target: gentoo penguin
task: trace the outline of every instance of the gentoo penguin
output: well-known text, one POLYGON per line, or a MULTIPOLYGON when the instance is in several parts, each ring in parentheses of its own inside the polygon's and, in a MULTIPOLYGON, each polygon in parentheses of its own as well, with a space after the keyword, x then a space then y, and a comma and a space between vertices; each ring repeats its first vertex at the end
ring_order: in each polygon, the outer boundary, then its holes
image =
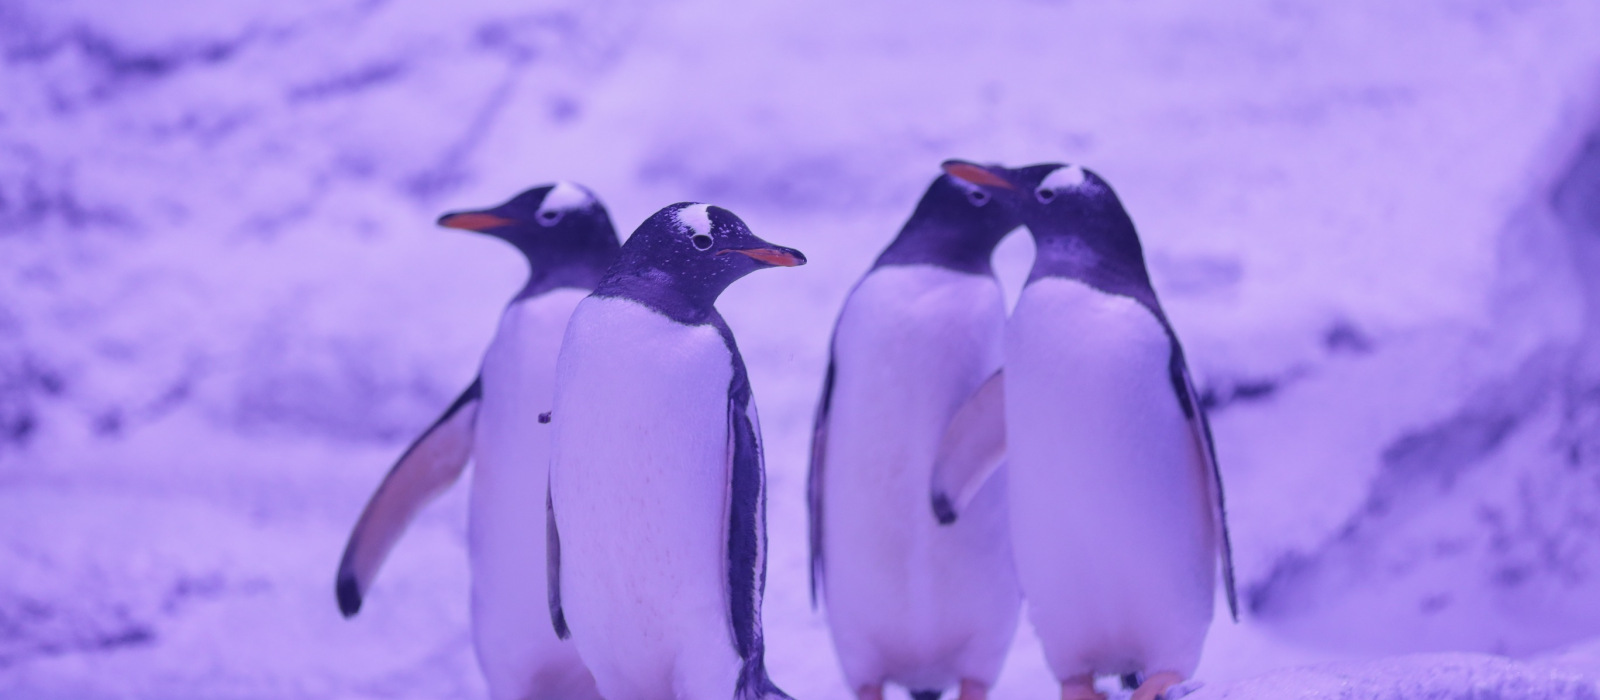
POLYGON ((563 182, 526 191, 492 209, 447 214, 438 220, 441 226, 484 233, 510 243, 525 255, 531 272, 526 285, 506 307, 481 366, 479 377, 402 456, 372 497, 350 537, 337 577, 337 599, 346 617, 356 614, 383 560, 417 511, 457 480, 470 456, 475 466, 469 505, 469 547, 474 645, 492 700, 598 699, 593 680, 570 643, 559 640, 550 630, 545 600, 545 520, 542 507, 548 475, 550 428, 540 419, 552 406, 556 357, 568 318, 616 258, 620 245, 606 209, 586 188, 563 182))
POLYGON ((730 329, 713 304, 731 282, 762 267, 803 265, 801 253, 761 241, 732 211, 704 204, 678 203, 653 214, 629 237, 615 265, 572 315, 559 356, 553 414, 554 440, 547 511, 549 537, 550 621, 561 636, 570 635, 606 700, 752 700, 787 697, 770 682, 764 667, 761 604, 765 580, 765 477, 760 432, 748 377, 730 329))
MULTIPOLYGON (((1047 164, 1011 170, 950 161, 945 170, 1015 204, 1036 243, 1035 263, 1006 328, 1004 384, 978 394, 951 426, 944 445, 951 454, 1003 450, 1010 474, 1012 539, 1017 568, 1032 621, 1065 700, 1094 697, 1093 676, 1115 674, 1136 687, 1135 700, 1151 700, 1194 672, 1212 616, 1215 579, 1220 560, 1230 611, 1237 615, 1222 489, 1209 430, 1177 338, 1154 293, 1134 226, 1111 187, 1098 175, 1081 167, 1047 164)), ((941 455, 935 477, 935 502, 941 488, 983 476, 941 455)))
POLYGON ((932 183, 899 233, 848 296, 834 329, 830 361, 815 419, 809 483, 812 595, 824 592, 829 623, 844 675, 861 700, 881 700, 886 681, 908 688, 918 700, 936 700, 947 687, 960 685, 960 700, 982 700, 997 677, 1015 631, 1021 598, 1012 560, 1004 474, 996 475, 969 503, 959 524, 943 528, 928 516, 928 487, 941 438, 957 409, 1001 366, 1005 304, 989 259, 1001 238, 1021 224, 1009 202, 995 201, 985 189, 944 174, 932 183))

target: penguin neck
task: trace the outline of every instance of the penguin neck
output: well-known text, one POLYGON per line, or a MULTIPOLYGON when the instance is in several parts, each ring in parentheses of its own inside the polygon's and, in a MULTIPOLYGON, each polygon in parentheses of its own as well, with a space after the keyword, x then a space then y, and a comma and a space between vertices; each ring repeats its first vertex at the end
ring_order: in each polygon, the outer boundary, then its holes
POLYGON ((594 295, 627 299, 641 304, 679 323, 687 325, 701 325, 721 320, 713 304, 723 289, 673 275, 657 268, 647 267, 642 269, 614 270, 595 287, 594 295))
POLYGON ((1053 277, 1075 280, 1104 293, 1128 297, 1138 301, 1160 318, 1165 318, 1149 278, 1137 238, 1133 236, 1108 235, 1095 231, 1067 233, 1040 227, 1033 230, 1036 246, 1035 260, 1026 284, 1030 285, 1041 279, 1053 277))
POLYGON ((568 258, 554 264, 539 261, 549 259, 546 255, 534 252, 525 251, 530 269, 528 280, 512 301, 520 301, 559 288, 594 289, 604 277, 612 255, 611 251, 596 251, 571 260, 571 252, 563 255, 568 258))
POLYGON ((873 269, 885 266, 927 264, 971 274, 992 276, 991 256, 1002 235, 988 235, 944 222, 915 219, 907 222, 895 239, 880 255, 874 263, 873 269))

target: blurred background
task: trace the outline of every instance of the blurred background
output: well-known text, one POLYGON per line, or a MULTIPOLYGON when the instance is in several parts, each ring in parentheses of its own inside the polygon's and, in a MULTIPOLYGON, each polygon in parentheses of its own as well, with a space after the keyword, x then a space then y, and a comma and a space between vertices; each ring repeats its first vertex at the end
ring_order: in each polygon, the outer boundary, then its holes
MULTIPOLYGON (((1227 681, 1289 664, 1442 649, 1535 657, 1600 635, 1600 87, 1600 4, 1511 0, 1134 2, 810 3, 345 0, 134 1, 0 0, 0 696, 35 698, 483 698, 468 636, 463 487, 425 512, 396 550, 357 619, 339 618, 332 577, 349 525, 400 449, 471 380, 502 305, 522 284, 523 261, 504 243, 431 224, 443 210, 492 205, 531 185, 569 178, 598 192, 624 235, 660 206, 690 199, 732 208, 764 239, 804 250, 809 266, 752 275, 720 302, 748 361, 769 447, 771 554, 766 610, 769 666, 777 683, 802 700, 847 699, 822 620, 807 607, 803 490, 809 425, 836 308, 949 156, 1016 165, 1058 160, 1089 165, 1115 185, 1141 232, 1156 284, 1210 404, 1231 509, 1245 620, 1214 626, 1199 677, 1227 681)), ((1025 628, 996 695, 1045 700, 1058 695, 1025 628)), ((1020 231, 996 255, 1013 299, 1032 249, 1020 231)))

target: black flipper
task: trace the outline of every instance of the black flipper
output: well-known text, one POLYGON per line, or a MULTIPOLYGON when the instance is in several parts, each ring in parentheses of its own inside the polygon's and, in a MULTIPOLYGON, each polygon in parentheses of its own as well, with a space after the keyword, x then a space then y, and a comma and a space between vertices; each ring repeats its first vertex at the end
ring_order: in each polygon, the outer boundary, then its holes
POLYGON ((735 691, 736 700, 759 700, 763 698, 788 697, 771 682, 764 667, 764 643, 761 616, 766 570, 765 468, 759 423, 746 370, 729 329, 718 315, 712 320, 722 334, 731 355, 733 374, 728 390, 727 413, 728 417, 729 463, 728 505, 729 521, 726 558, 730 622, 735 650, 744 662, 735 691))
POLYGON ((560 543, 553 506, 553 495, 547 483, 546 515, 547 581, 547 601, 552 624, 557 637, 564 640, 570 638, 570 631, 564 616, 561 599, 560 578, 561 555, 560 550, 560 543))
POLYGON ((810 601, 813 609, 817 608, 822 577, 823 527, 823 485, 832 397, 836 368, 830 343, 830 357, 814 419, 807 487, 807 496, 809 533, 809 553, 810 601))
POLYGON ((1169 374, 1180 404, 1193 434, 1207 473, 1206 479, 1211 492, 1214 519, 1217 524, 1220 541, 1219 553, 1227 601, 1232 619, 1237 622, 1239 618, 1239 610, 1223 483, 1215 453, 1209 422, 1188 369, 1183 350, 1169 325, 1167 329, 1172 345, 1169 374))
POLYGON ((1002 368, 994 372, 960 406, 946 427, 936 454, 931 481, 931 510, 940 524, 953 524, 991 476, 1003 466, 1007 450, 1004 402, 1004 372, 1002 368))
POLYGON ((481 398, 481 378, 475 380, 422 435, 411 444, 391 469, 365 507, 350 536, 336 576, 336 596, 342 615, 350 618, 359 611, 365 595, 383 562, 417 512, 439 495, 458 479, 471 455, 476 414, 481 398))

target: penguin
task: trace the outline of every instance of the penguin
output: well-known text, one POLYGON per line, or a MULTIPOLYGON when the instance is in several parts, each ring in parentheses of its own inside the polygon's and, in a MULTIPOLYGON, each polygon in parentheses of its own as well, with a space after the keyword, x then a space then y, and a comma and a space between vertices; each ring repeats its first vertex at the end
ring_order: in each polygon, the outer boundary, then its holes
POLYGON ((957 502, 985 472, 953 456, 1003 453, 1009 472, 1012 540, 1017 569, 1032 621, 1065 700, 1101 697, 1092 686, 1096 675, 1119 675, 1136 700, 1153 700, 1194 673, 1211 620, 1219 565, 1231 615, 1238 616, 1222 485, 1209 428, 1179 341, 1152 287, 1135 227, 1114 191, 1100 175, 1076 165, 1050 164, 1008 169, 948 160, 945 171, 1014 203, 1035 241, 1035 262, 1005 330, 1004 381, 974 397, 950 426, 936 461, 933 499, 957 502))
POLYGON ((928 516, 928 486, 940 440, 956 411, 1001 365, 1006 301, 990 262, 995 246, 1021 222, 1009 202, 997 201, 984 189, 948 174, 933 181, 896 237, 848 295, 834 328, 829 363, 815 417, 808 488, 813 606, 824 591, 829 626, 845 678, 860 700, 881 700, 886 681, 908 688, 917 700, 937 700, 945 689, 958 685, 960 700, 983 700, 998 675, 1015 632, 1021 599, 1011 554, 1005 474, 996 474, 969 501, 959 524, 944 528, 928 516))
POLYGON ((416 513, 458 479, 470 457, 475 466, 470 490, 468 533, 473 643, 492 700, 599 700, 593 680, 570 643, 559 640, 549 627, 546 608, 543 500, 548 472, 550 429, 540 418, 552 407, 557 352, 568 318, 616 258, 621 245, 605 207, 585 187, 562 182, 528 190, 495 208, 446 214, 437 221, 441 226, 486 234, 510 243, 524 255, 531 271, 527 282, 505 308, 475 380, 405 452, 371 498, 352 532, 338 571, 336 590, 340 610, 347 618, 358 613, 381 563, 416 513))
POLYGON ((789 697, 768 680, 760 611, 765 582, 765 474, 760 430, 748 375, 731 331, 713 304, 728 284, 757 269, 804 264, 801 252, 763 242, 731 211, 707 204, 679 203, 656 212, 633 233, 603 280, 572 314, 559 356, 553 414, 554 441, 547 502, 550 623, 561 637, 571 637, 606 700, 753 700, 789 697))

